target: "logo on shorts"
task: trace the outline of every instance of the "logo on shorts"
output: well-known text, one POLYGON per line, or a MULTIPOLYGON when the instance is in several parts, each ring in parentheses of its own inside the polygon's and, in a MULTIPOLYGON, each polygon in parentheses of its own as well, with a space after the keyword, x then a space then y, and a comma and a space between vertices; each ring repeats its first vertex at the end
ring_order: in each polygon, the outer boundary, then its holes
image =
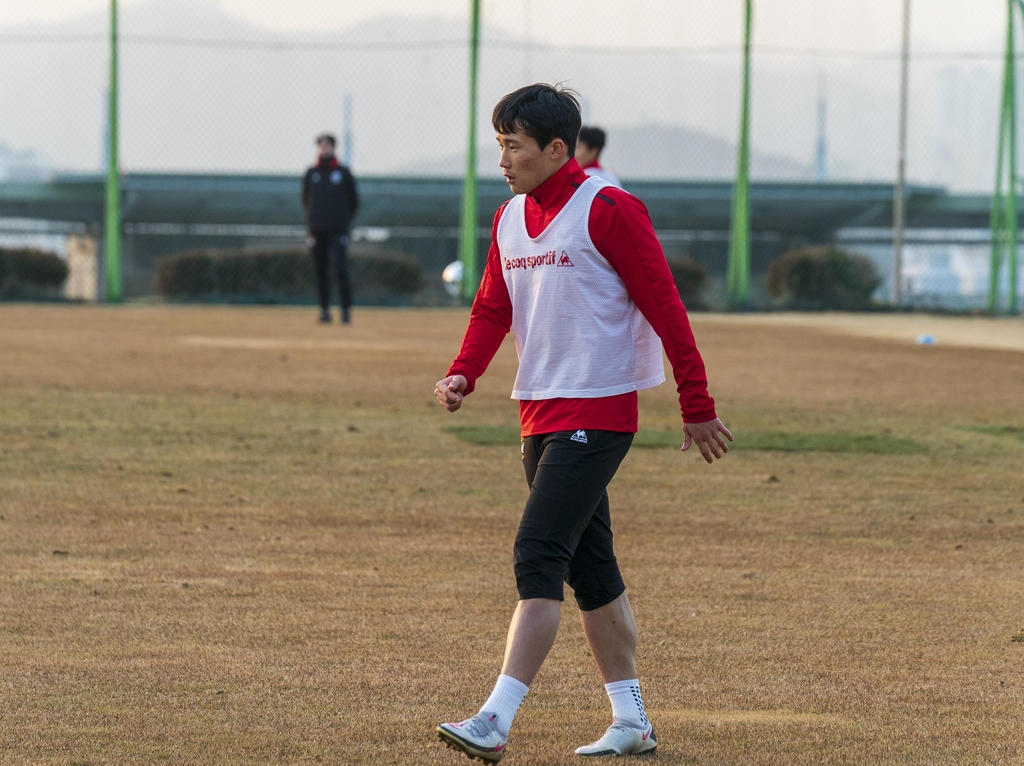
POLYGON ((577 430, 570 439, 571 441, 584 444, 588 443, 587 435, 585 430, 577 430))
POLYGON ((558 260, 557 265, 559 267, 575 267, 571 260, 569 256, 565 250, 563 250, 558 260))

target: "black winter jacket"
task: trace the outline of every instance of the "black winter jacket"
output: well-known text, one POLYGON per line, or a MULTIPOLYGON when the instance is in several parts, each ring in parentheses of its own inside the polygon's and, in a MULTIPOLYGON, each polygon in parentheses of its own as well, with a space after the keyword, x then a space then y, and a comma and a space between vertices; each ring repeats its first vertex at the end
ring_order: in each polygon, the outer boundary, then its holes
POLYGON ((328 162, 323 161, 308 169, 303 180, 302 199, 307 215, 307 223, 311 232, 339 230, 347 233, 352 219, 358 207, 358 197, 353 175, 347 167, 339 164, 333 156, 328 162))

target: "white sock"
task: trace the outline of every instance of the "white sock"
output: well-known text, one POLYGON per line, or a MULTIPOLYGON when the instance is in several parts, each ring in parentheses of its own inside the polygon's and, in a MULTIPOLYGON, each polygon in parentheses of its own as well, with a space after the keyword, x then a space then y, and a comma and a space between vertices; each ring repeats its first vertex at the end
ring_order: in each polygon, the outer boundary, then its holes
POLYGON ((529 689, 525 684, 510 676, 502 674, 498 677, 497 682, 490 696, 481 708, 480 712, 486 712, 496 716, 495 724, 503 736, 507 737, 514 718, 529 689))
POLYGON ((645 711, 637 678, 610 683, 605 685, 612 707, 613 720, 630 723, 640 727, 646 727, 649 723, 645 711))

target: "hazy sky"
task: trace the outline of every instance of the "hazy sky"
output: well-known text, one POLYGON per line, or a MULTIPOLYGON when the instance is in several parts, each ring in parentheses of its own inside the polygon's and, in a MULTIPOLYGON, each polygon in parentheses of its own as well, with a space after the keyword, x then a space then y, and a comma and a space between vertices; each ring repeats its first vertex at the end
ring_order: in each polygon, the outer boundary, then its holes
MULTIPOLYGON (((484 21, 546 42, 567 44, 622 45, 711 45, 736 43, 739 37, 742 0, 643 0, 626 4, 620 0, 483 0, 484 21)), ((755 42, 767 45, 876 50, 892 49, 899 46, 902 0, 755 0, 755 42)), ((468 0, 293 0, 209 0, 220 4, 225 11, 265 28, 282 32, 299 32, 346 26, 380 14, 467 16, 468 0)), ((917 47, 941 50, 998 50, 1005 21, 1006 0, 914 0, 912 36, 917 47)), ((0 26, 60 20, 108 8, 109 0, 38 0, 31 2, 0 0, 0 26)), ((147 0, 121 0, 123 6, 147 0)), ((206 2, 202 0, 171 0, 184 3, 206 2)))

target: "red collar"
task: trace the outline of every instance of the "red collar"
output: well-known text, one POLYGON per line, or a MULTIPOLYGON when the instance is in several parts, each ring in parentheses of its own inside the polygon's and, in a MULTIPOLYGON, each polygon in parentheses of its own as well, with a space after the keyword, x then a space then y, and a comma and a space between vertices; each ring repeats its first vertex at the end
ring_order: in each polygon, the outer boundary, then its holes
POLYGON ((582 169, 587 170, 585 169, 593 168, 602 169, 598 159, 595 159, 582 169))
POLYGON ((528 201, 536 204, 544 210, 563 206, 579 185, 587 180, 587 176, 582 170, 575 159, 571 158, 567 163, 560 168, 550 177, 527 195, 528 201))
MULTIPOLYGON (((339 166, 336 156, 332 155, 327 165, 328 169, 332 170, 338 168, 339 166)), ((318 157, 316 165, 319 166, 323 164, 322 158, 318 157)))

